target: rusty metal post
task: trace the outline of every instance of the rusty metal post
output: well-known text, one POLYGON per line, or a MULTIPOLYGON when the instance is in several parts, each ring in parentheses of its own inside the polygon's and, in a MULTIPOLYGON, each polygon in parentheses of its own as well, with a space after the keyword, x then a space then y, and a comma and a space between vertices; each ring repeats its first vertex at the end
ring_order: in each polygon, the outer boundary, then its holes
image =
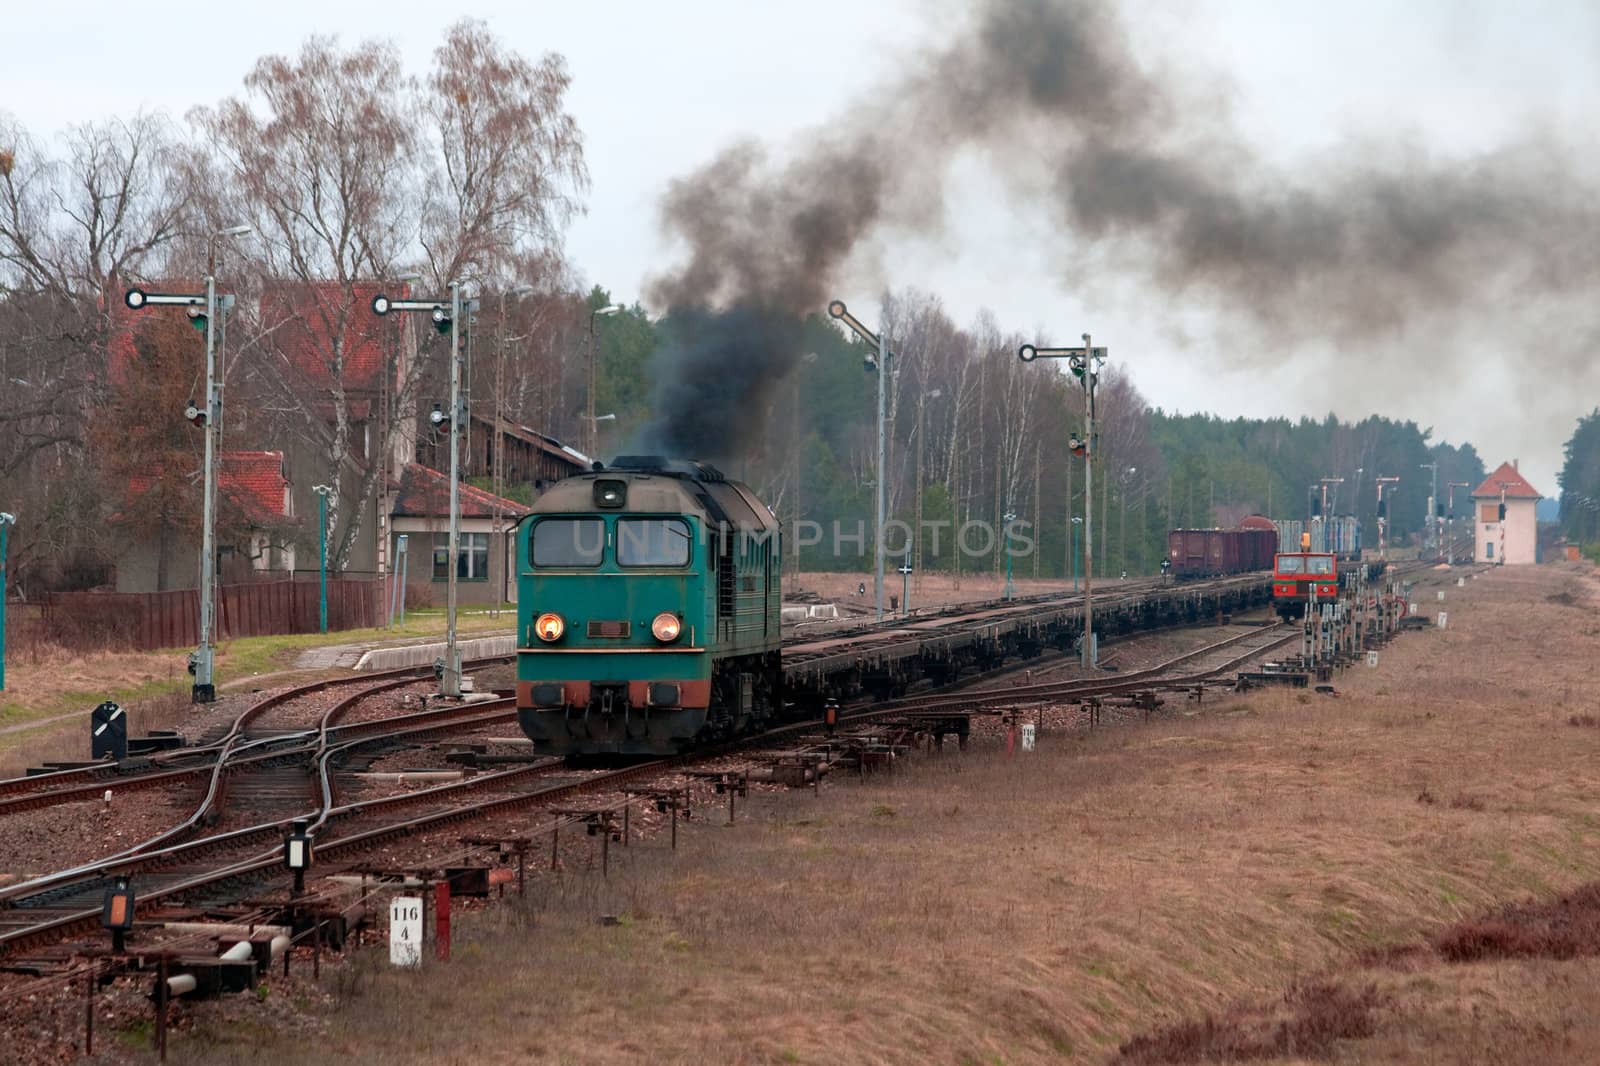
POLYGON ((604 879, 609 877, 609 851, 610 833, 608 824, 603 821, 601 827, 602 875, 604 879))
POLYGON ((447 878, 434 886, 435 936, 437 958, 444 963, 450 960, 451 939, 451 899, 449 882, 447 878))
POLYGON ((518 865, 518 898, 525 897, 525 864, 527 847, 525 843, 518 845, 517 851, 518 865))
POLYGON ((550 868, 554 872, 557 868, 559 833, 559 823, 552 828, 552 838, 550 868))
POLYGON ((735 811, 735 790, 731 784, 727 784, 728 806, 728 825, 734 825, 736 816, 735 811))
POLYGON ((630 842, 630 823, 631 801, 624 802, 623 813, 623 833, 622 842, 624 847, 628 847, 630 842))
POLYGON ((676 850, 677 845, 678 807, 678 799, 675 793, 670 807, 671 829, 671 846, 672 850, 676 850))
POLYGON ((96 981, 96 968, 92 958, 88 964, 88 971, 85 987, 85 1056, 93 1056, 93 1023, 94 1019, 93 998, 96 981))
POLYGON ((318 919, 314 924, 314 938, 313 971, 314 981, 320 981, 320 959, 322 944, 322 922, 318 919))
POLYGON ((168 958, 163 954, 158 961, 158 982, 156 992, 156 1037, 160 1062, 166 1062, 167 1041, 166 1037, 168 989, 168 958))

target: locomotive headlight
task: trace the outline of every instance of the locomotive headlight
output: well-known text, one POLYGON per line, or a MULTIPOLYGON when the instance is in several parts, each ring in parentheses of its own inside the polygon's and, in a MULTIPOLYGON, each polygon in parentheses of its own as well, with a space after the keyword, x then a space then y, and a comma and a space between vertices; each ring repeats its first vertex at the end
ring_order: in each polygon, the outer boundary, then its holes
POLYGON ((564 621, 559 614, 552 612, 546 612, 538 616, 534 624, 534 631, 538 638, 548 643, 556 641, 563 635, 565 627, 564 621))
POLYGON ((671 643, 679 637, 682 627, 681 620, 674 614, 670 612, 662 612, 655 617, 651 624, 651 630, 655 638, 662 643, 671 643))

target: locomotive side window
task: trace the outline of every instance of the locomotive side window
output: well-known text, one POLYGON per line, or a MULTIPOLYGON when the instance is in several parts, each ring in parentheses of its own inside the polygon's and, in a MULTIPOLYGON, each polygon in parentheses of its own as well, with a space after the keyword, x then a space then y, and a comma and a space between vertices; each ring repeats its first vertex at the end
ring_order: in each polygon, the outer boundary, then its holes
POLYGON ((543 518, 533 526, 531 541, 532 564, 537 567, 566 568, 599 566, 603 558, 605 543, 605 521, 597 517, 576 518, 543 518))
POLYGON ((625 567, 680 567, 689 564, 691 553, 691 536, 687 522, 677 518, 640 518, 626 517, 617 519, 617 563, 625 567))

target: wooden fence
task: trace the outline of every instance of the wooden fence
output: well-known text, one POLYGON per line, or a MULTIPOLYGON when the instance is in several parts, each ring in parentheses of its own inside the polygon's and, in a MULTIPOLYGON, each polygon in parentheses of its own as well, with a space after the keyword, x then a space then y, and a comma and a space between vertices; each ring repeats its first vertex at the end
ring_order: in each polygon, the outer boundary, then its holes
MULTIPOLYGON (((74 592, 52 594, 43 606, 42 636, 55 643, 72 648, 112 647, 142 650, 183 647, 197 643, 199 630, 199 593, 193 589, 150 593, 74 592)), ((319 589, 316 573, 285 579, 219 586, 217 601, 216 639, 317 632, 319 625, 319 589)), ((387 580, 381 577, 342 578, 328 580, 328 626, 330 631, 374 627, 384 624, 387 614, 387 580)))

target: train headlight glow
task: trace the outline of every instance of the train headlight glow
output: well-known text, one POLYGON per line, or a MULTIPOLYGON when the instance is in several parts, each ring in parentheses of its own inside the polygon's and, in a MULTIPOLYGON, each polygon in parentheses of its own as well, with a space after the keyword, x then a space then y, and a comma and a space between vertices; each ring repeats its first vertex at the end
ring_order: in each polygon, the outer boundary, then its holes
POLYGON ((559 614, 552 612, 546 612, 538 616, 534 624, 534 631, 538 638, 548 643, 556 641, 563 635, 565 627, 564 621, 559 614))
POLYGON ((655 617, 651 624, 651 632, 657 640, 663 643, 671 643, 679 637, 682 627, 681 620, 674 614, 670 612, 662 612, 655 617))

